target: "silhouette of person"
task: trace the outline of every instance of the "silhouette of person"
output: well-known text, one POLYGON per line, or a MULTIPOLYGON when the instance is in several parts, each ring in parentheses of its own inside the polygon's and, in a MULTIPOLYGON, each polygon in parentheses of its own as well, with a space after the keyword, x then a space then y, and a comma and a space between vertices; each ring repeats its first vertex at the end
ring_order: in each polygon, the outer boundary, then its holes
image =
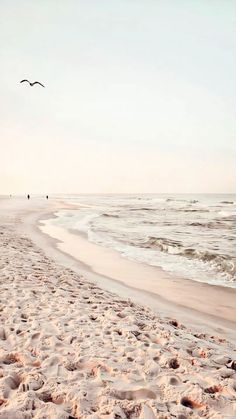
POLYGON ((29 201, 30 198, 30 195, 28 193, 27 197, 29 201))
POLYGON ((46 199, 48 199, 48 195, 46 195, 46 199))

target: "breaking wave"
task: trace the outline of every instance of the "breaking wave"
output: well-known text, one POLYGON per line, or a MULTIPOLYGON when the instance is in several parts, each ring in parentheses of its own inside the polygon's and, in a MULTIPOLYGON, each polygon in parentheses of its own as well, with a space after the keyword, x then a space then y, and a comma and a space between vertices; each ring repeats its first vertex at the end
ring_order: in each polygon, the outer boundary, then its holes
POLYGON ((194 204, 199 202, 199 201, 194 199, 190 200, 182 199, 171 198, 167 198, 166 201, 167 202, 184 202, 194 204))
POLYGON ((103 213, 102 216, 106 217, 115 218, 119 218, 119 215, 118 214, 114 214, 110 213, 111 214, 107 213, 103 213))
POLYGON ((199 260, 206 263, 210 263, 212 268, 216 269, 219 272, 228 274, 232 279, 236 280, 236 258, 233 260, 230 256, 213 253, 209 251, 204 250, 200 250, 192 248, 184 248, 183 244, 179 241, 163 238, 159 238, 150 236, 147 240, 142 243, 138 245, 144 248, 157 249, 162 252, 178 255, 184 257, 191 259, 199 260))

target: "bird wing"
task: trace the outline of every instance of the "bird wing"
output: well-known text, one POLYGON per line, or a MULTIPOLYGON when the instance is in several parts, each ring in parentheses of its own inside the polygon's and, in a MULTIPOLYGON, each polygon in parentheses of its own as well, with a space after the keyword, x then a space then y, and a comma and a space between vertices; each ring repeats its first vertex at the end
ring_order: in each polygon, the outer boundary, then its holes
POLYGON ((43 84, 37 81, 36 81, 31 84, 33 85, 38 84, 42 86, 43 87, 45 87, 43 84))
POLYGON ((19 82, 21 83, 26 82, 30 83, 29 80, 25 79, 24 79, 19 82))

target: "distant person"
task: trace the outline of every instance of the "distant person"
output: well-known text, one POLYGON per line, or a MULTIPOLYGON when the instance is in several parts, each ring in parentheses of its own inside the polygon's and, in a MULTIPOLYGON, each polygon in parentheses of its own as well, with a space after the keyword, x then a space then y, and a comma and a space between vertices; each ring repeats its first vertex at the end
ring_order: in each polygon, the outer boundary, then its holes
POLYGON ((28 193, 27 197, 28 201, 30 199, 30 195, 28 193))
POLYGON ((46 195, 46 199, 48 199, 48 195, 46 195))

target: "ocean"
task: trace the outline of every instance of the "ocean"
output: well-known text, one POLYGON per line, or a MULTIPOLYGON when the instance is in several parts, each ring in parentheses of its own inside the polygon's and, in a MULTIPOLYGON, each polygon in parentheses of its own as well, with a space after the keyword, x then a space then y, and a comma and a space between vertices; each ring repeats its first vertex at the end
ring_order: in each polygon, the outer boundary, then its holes
POLYGON ((64 200, 72 204, 81 205, 80 209, 69 209, 58 211, 52 223, 84 235, 90 241, 102 246, 111 248, 119 252, 123 257, 153 266, 158 266, 169 272, 193 280, 232 287, 236 287, 236 194, 212 194, 178 195, 174 194, 112 195, 79 195, 63 196, 64 200))

